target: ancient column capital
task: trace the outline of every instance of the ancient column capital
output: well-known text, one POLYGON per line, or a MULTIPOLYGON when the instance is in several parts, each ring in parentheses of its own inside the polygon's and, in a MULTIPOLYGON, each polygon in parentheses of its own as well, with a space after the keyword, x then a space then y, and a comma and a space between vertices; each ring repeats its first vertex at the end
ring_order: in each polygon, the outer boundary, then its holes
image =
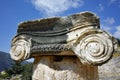
POLYGON ((99 21, 99 17, 97 17, 94 13, 88 12, 81 12, 83 13, 75 14, 70 16, 64 17, 59 17, 49 18, 37 20, 30 21, 24 22, 19 24, 18 31, 17 35, 13 38, 12 43, 11 51, 10 52, 11 56, 14 60, 19 61, 32 57, 43 55, 51 55, 60 56, 64 55, 69 56, 77 56, 83 64, 84 63, 95 65, 99 65, 104 63, 108 61, 111 57, 113 53, 115 48, 114 43, 113 36, 112 36, 105 31, 100 29, 99 21))

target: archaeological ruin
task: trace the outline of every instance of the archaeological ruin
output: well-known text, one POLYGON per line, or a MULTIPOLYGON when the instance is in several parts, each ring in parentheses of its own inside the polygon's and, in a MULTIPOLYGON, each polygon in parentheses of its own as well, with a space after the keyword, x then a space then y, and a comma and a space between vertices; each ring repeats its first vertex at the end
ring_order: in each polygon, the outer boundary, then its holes
POLYGON ((101 29, 100 26, 99 17, 95 14, 91 12, 81 12, 81 13, 63 17, 59 17, 47 18, 35 20, 27 21, 19 24, 18 27, 17 33, 13 39, 12 38, 10 54, 12 59, 16 61, 22 61, 31 58, 35 58, 34 62, 32 80, 99 80, 98 71, 98 66, 104 64, 105 64, 111 59, 114 52, 118 45, 117 40, 111 35, 107 32, 101 29))

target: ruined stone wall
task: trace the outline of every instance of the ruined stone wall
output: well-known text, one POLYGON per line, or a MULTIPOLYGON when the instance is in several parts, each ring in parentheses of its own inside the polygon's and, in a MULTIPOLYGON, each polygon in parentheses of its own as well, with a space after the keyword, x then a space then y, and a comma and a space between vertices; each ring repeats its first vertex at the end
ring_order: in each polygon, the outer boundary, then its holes
POLYGON ((115 54, 115 56, 113 56, 113 57, 110 61, 105 64, 104 63, 101 67, 100 65, 98 69, 99 73, 99 76, 100 80, 120 80, 120 54, 115 54))

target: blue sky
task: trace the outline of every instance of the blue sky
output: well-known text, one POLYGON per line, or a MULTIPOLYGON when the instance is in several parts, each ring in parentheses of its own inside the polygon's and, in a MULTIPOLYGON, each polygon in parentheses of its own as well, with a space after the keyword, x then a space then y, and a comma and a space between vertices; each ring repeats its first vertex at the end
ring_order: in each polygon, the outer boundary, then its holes
POLYGON ((33 20, 47 17, 60 16, 65 16, 85 11, 90 11, 96 13, 100 18, 100 22, 101 28, 107 31, 114 36, 118 38, 120 38, 120 0, 1 0, 0 5, 0 41, 0 51, 9 52, 10 48, 10 43, 12 39, 15 35, 17 30, 17 25, 21 22, 23 22, 29 20, 33 20))

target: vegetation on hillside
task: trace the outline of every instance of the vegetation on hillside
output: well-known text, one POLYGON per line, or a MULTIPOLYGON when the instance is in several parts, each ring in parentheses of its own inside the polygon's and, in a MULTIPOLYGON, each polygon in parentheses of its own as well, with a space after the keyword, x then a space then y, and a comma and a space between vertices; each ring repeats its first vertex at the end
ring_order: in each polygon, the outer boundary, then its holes
POLYGON ((6 69, 6 70, 1 72, 0 75, 0 80, 7 79, 15 78, 13 79, 18 80, 32 80, 32 63, 28 63, 23 65, 20 63, 14 63, 16 64, 12 64, 12 67, 8 69, 6 69))

